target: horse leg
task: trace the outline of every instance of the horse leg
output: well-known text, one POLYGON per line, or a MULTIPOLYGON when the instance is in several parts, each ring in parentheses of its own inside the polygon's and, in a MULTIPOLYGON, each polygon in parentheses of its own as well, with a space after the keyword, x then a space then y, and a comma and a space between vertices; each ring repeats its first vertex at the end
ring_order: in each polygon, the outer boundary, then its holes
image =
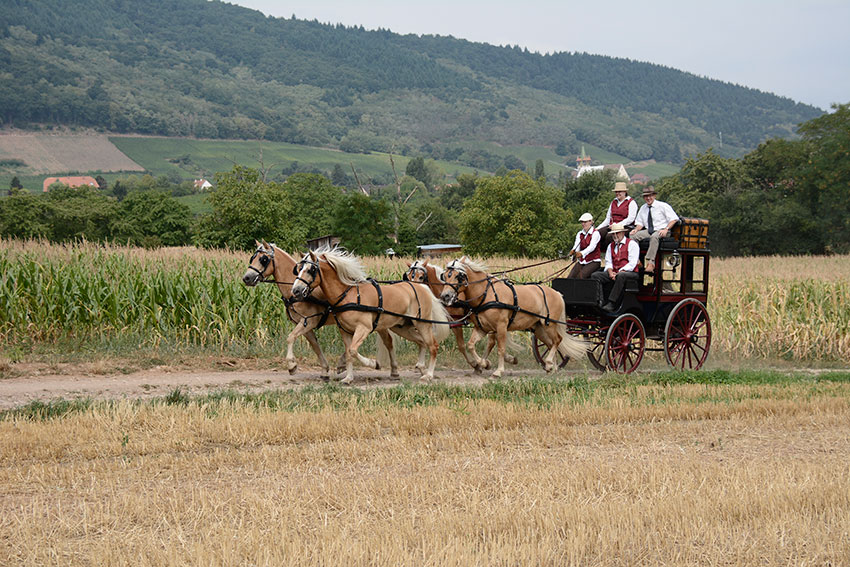
MULTIPOLYGON (((542 323, 538 323, 534 328, 534 334, 549 350, 543 361, 543 367, 545 372, 549 373, 554 370, 554 356, 557 350, 556 344, 553 340, 549 327, 544 326, 542 323)), ((561 337, 557 337, 559 343, 561 337)))
POLYGON ((358 350, 361 345, 371 331, 368 327, 358 326, 355 330, 347 350, 347 374, 340 382, 344 384, 350 384, 353 380, 353 359, 356 357, 361 364, 367 367, 375 368, 375 361, 361 355, 358 350))
POLYGON ((436 358, 439 346, 433 333, 433 328, 431 323, 418 322, 413 324, 418 328, 422 341, 420 345, 420 361, 423 365, 421 370, 423 379, 430 382, 434 377, 434 371, 436 363, 436 358), (429 357, 427 371, 424 370, 424 353, 428 351, 429 357))
POLYGON ((415 367, 419 372, 421 376, 424 372, 425 365, 424 360, 425 354, 424 356, 425 349, 422 336, 418 329, 411 325, 401 325, 391 328, 391 331, 405 339, 418 345, 419 347, 419 358, 415 367))
POLYGON ((389 357, 391 370, 390 377, 398 377, 399 375, 397 361, 394 351, 393 341, 392 337, 388 331, 383 330, 381 331, 377 331, 380 339, 385 348, 387 349, 389 357))
POLYGON ((467 350, 465 341, 463 335, 463 327, 458 326, 451 329, 455 337, 457 346, 458 349, 463 356, 466 361, 473 368, 477 365, 467 350))
MULTIPOLYGON (((323 379, 328 380, 330 373, 329 364, 318 342, 317 338, 313 329, 310 329, 303 335, 308 342, 317 356, 322 369, 320 376, 323 379)), ((290 369, 291 374, 295 369, 290 369)))
POLYGON ((472 365, 475 373, 481 373, 482 369, 488 368, 485 365, 486 360, 480 358, 475 347, 477 343, 486 333, 478 329, 478 327, 473 327, 472 333, 467 343, 467 348, 476 362, 472 365))
POLYGON ((353 335, 340 329, 340 335, 344 345, 344 348, 337 364, 337 373, 340 374, 344 371, 346 372, 346 376, 353 376, 353 363, 347 353, 352 340, 353 335))
POLYGON ((501 378, 504 371, 505 355, 507 340, 507 327, 498 326, 495 334, 498 347, 498 365, 496 370, 491 374, 491 378, 496 379, 501 378))

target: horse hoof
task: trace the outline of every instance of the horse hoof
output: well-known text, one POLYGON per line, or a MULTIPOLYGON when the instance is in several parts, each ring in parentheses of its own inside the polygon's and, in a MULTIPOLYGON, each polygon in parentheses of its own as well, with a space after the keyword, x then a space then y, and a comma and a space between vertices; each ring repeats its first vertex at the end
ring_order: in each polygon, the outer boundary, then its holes
POLYGON ((518 358, 513 356, 509 357, 506 357, 506 362, 510 363, 508 364, 517 365, 518 363, 518 358))
POLYGON ((320 379, 326 382, 327 382, 331 379, 330 378, 329 374, 325 373, 320 375, 320 379))
POLYGON ((399 374, 398 370, 392 370, 390 374, 391 377, 399 377, 400 374, 399 374))
POLYGON ((289 374, 295 374, 295 373, 297 369, 297 365, 290 367, 288 369, 289 374))
POLYGON ((489 369, 491 366, 490 361, 485 359, 481 365, 482 368, 485 369, 489 369))
POLYGON ((547 373, 551 373, 554 369, 554 365, 550 364, 545 364, 544 367, 544 371, 547 373))
POLYGON ((346 385, 350 385, 353 381, 353 377, 349 376, 347 376, 340 380, 340 383, 346 385))
POLYGON ((482 374, 482 369, 480 365, 475 365, 471 368, 473 368, 473 372, 478 375, 482 374))
POLYGON ((501 373, 499 372, 495 372, 491 374, 489 378, 492 380, 497 380, 501 379, 501 373))

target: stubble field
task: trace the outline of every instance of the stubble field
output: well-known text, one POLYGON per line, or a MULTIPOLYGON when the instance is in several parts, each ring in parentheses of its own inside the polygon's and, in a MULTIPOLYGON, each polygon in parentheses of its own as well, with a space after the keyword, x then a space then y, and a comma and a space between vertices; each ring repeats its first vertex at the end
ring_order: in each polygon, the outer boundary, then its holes
POLYGON ((850 387, 846 376, 830 379, 741 384, 575 384, 569 388, 528 384, 511 392, 455 392, 441 399, 422 390, 354 395, 355 390, 303 393, 293 408, 236 400, 202 400, 140 405, 129 402, 95 406, 44 420, 18 416, 0 420, 0 562, 24 565, 840 565, 850 563, 850 387))

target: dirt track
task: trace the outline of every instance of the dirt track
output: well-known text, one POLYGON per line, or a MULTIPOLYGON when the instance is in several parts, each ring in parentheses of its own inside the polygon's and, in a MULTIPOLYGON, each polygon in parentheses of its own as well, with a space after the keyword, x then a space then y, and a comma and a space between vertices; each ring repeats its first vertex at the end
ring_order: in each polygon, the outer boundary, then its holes
MULTIPOLYGON (((107 399, 163 397, 179 387, 185 393, 196 394, 224 389, 234 389, 240 391, 255 391, 325 384, 316 368, 300 369, 293 375, 284 370, 236 370, 228 371, 206 370, 192 371, 157 368, 128 374, 91 374, 70 370, 60 374, 36 373, 16 377, 0 379, 0 410, 24 405, 35 400, 90 398, 107 399)), ((415 384, 419 382, 419 374, 412 370, 402 370, 399 378, 391 378, 386 370, 377 370, 355 369, 354 387, 376 387, 397 385, 404 381, 415 384)), ((489 373, 476 375, 469 371, 438 367, 435 382, 458 384, 484 384, 489 373)), ((542 374, 541 370, 506 367, 505 378, 542 374)))

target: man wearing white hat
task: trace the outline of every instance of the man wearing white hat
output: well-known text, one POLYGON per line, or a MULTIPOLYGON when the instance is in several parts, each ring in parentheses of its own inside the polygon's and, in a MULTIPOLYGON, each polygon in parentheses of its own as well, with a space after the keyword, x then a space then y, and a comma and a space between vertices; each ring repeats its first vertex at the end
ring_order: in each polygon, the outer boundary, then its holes
POLYGON ((626 193, 628 188, 626 182, 616 182, 613 191, 615 194, 615 198, 608 207, 607 214, 605 220, 597 226, 600 236, 603 240, 605 246, 609 245, 612 239, 609 235, 609 228, 612 223, 619 223, 626 227, 630 227, 634 224, 638 211, 637 202, 626 193))
POLYGON ((602 285, 603 293, 603 299, 608 299, 601 309, 610 312, 615 311, 621 299, 627 281, 640 279, 638 274, 639 248, 637 242, 625 236, 627 229, 620 223, 611 224, 610 232, 613 236, 613 240, 606 250, 604 270, 594 273, 591 277, 602 285))
POLYGON ((601 261, 601 256, 599 245, 601 239, 598 231, 593 228, 593 217, 588 211, 579 218, 582 228, 576 235, 575 242, 570 254, 576 261, 567 278, 575 278, 586 279, 599 269, 601 261))

